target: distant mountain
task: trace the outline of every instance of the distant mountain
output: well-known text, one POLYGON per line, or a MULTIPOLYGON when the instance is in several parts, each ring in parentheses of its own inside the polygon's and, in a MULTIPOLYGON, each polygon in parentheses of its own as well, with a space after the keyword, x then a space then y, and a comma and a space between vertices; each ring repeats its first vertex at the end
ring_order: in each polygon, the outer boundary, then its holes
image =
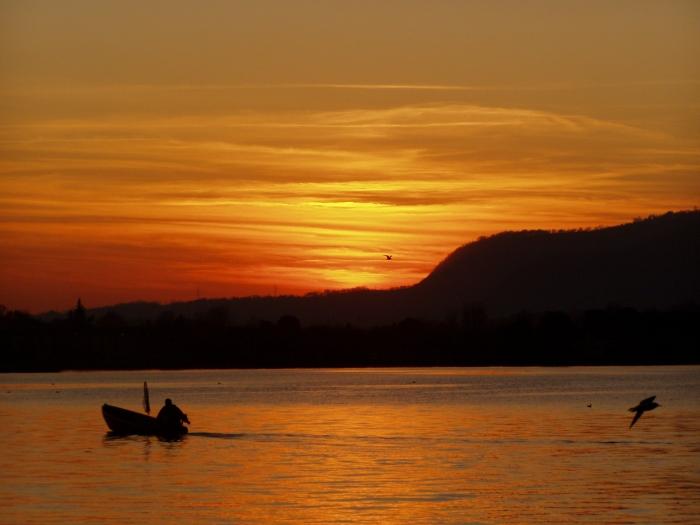
POLYGON ((482 302, 492 316, 500 317, 526 310, 536 312, 562 310, 575 311, 603 307, 610 303, 639 308, 665 308, 683 302, 700 300, 700 210, 689 212, 670 213, 618 226, 591 230, 549 232, 540 231, 505 232, 462 246, 440 263, 430 275, 415 287, 417 296, 434 312, 472 302, 482 302))
MULTIPOLYGON (((275 322, 284 315, 296 316, 304 326, 319 324, 351 324, 361 326, 390 324, 409 317, 429 319, 462 321, 463 311, 476 308, 494 319, 522 312, 579 311, 604 307, 612 303, 641 309, 664 308, 690 301, 700 302, 700 210, 654 216, 619 226, 589 230, 504 232, 466 244, 456 250, 444 260, 423 280, 414 286, 389 290, 362 289, 296 296, 208 299, 164 305, 140 302, 88 310, 88 314, 99 320, 109 312, 128 321, 156 319, 160 316, 216 316, 238 324, 264 320, 275 322)), ((40 315, 46 321, 58 315, 54 312, 40 315)))

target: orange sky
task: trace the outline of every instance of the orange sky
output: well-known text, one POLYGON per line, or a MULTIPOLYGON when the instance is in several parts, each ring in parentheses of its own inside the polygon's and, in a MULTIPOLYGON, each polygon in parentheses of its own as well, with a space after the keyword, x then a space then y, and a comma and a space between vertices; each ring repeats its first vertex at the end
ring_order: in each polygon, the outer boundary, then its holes
POLYGON ((282 294, 361 286, 377 288, 414 284, 459 245, 504 229, 569 228, 616 224, 654 213, 692 208, 700 202, 700 2, 364 2, 360 1, 152 2, 92 2, 5 1, 0 11, 0 305, 35 312, 73 307, 79 295, 88 307, 138 300, 172 301, 211 297, 282 294))

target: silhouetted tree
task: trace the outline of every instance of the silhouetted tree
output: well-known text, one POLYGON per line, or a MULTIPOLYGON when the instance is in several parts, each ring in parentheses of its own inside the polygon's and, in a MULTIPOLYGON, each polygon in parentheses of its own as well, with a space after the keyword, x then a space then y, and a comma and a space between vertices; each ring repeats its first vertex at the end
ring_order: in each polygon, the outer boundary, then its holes
POLYGON ((86 325, 90 321, 87 317, 85 308, 82 304, 81 299, 79 298, 75 309, 69 311, 69 319, 75 326, 82 327, 86 325))

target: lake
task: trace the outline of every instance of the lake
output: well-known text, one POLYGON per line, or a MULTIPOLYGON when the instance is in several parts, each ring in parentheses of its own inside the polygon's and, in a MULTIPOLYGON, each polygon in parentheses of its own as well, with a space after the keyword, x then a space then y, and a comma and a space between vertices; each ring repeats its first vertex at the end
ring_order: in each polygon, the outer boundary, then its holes
POLYGON ((305 524, 364 523, 369 524, 700 523, 700 366, 678 367, 374 369, 332 370, 236 370, 101 372, 68 372, 53 374, 0 374, 0 415, 5 426, 0 436, 0 523, 24 524, 79 523, 305 524), (190 417, 190 434, 175 442, 141 436, 117 437, 109 435, 99 407, 104 403, 141 411, 142 382, 147 381, 155 414, 168 396, 190 417), (633 415, 626 410, 652 394, 661 405, 629 428, 633 415))

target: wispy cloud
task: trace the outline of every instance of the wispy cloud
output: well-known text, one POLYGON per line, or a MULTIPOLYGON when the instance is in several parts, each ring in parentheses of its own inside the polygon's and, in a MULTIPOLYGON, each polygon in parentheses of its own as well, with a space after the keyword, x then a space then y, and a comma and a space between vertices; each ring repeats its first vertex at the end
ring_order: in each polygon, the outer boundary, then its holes
POLYGON ((597 82, 575 81, 513 85, 512 83, 502 84, 475 84, 471 85, 449 84, 354 83, 194 83, 172 84, 70 84, 46 86, 41 85, 16 87, 7 84, 0 91, 6 95, 21 97, 45 96, 62 97, 69 95, 93 96, 99 94, 118 94, 122 95, 144 93, 237 91, 258 90, 341 90, 388 91, 509 92, 550 91, 567 91, 646 87, 691 86, 700 85, 700 78, 659 78, 661 79, 618 82, 597 82))
MULTIPOLYGON (((456 104, 433 104, 385 109, 330 111, 244 112, 221 116, 189 116, 174 118, 131 117, 57 120, 0 128, 0 227, 2 264, 5 275, 73 267, 77 258, 112 269, 114 283, 139 274, 138 286, 151 283, 155 299, 176 294, 174 283, 219 283, 219 296, 265 288, 274 282, 295 282, 297 291, 354 286, 394 286, 415 283, 454 248, 478 236, 504 229, 595 226, 653 212, 692 207, 699 199, 700 154, 694 144, 661 133, 581 116, 456 104), (397 265, 382 265, 377 254, 393 252, 397 265)), ((104 279, 104 272, 93 272, 86 281, 104 279)))

